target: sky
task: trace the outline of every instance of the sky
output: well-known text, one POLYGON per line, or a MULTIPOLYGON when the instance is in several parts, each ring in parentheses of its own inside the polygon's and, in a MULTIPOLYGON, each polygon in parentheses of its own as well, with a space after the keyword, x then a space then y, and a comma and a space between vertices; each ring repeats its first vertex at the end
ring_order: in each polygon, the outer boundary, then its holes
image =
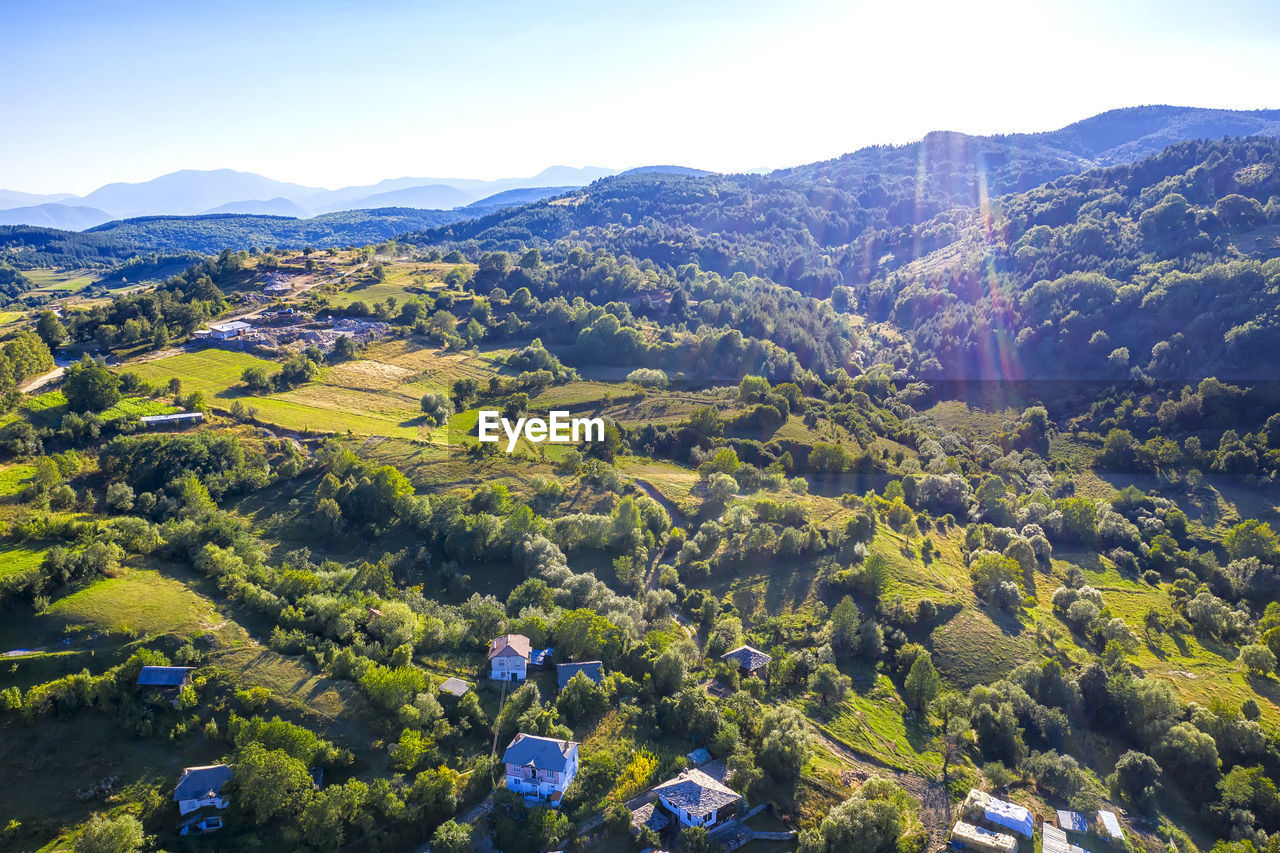
POLYGON ((1155 103, 1247 109, 1280 106, 1280 5, 1268 0, 1072 0, 1068 2, 911 2, 703 0, 484 2, 269 0, 206 2, 48 0, 0 4, 0 106, 7 121, 0 135, 0 189, 84 194, 109 181, 143 181, 179 169, 233 168, 327 189, 405 176, 493 178, 529 176, 551 165, 626 167, 674 163, 726 172, 824 160, 870 144, 909 142, 934 129, 984 133, 1050 130, 1111 108, 1155 103))

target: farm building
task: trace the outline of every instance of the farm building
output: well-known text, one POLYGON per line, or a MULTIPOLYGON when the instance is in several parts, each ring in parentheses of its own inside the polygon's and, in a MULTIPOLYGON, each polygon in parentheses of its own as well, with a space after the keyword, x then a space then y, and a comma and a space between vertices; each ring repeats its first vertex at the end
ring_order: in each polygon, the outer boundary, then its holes
POLYGON ((1069 843, 1066 833, 1061 829, 1050 825, 1046 823, 1043 827, 1043 843, 1042 847, 1043 853, 1088 853, 1081 848, 1069 843))
POLYGON ((185 768, 175 788, 173 799, 177 803, 181 816, 208 806, 218 809, 227 808, 228 800, 220 795, 221 790, 233 776, 233 769, 228 765, 221 764, 185 768))
POLYGON ((203 412, 184 412, 160 415, 142 416, 140 420, 141 424, 146 427, 159 426, 183 426, 202 422, 204 418, 203 412))
POLYGON ((491 641, 488 655, 491 665, 491 679, 513 681, 524 680, 527 676, 527 669, 531 656, 530 640, 522 634, 505 634, 491 641))
POLYGON ((967 850, 986 851, 990 853, 1016 853, 1018 846, 1017 839, 1010 835, 985 829, 959 820, 954 826, 951 833, 951 844, 967 850))
POLYGON ((141 671, 136 682, 137 685, 146 687, 169 688, 179 689, 191 683, 191 667, 155 666, 144 666, 141 671))
POLYGON ((1034 820, 1028 809, 1010 802, 998 799, 984 792, 972 789, 961 808, 961 814, 967 817, 973 817, 1010 830, 1029 839, 1034 836, 1034 820))
POLYGON ((1058 826, 1063 830, 1083 833, 1088 831, 1088 822, 1084 816, 1077 812, 1066 810, 1057 810, 1057 816, 1058 826))
POLYGON ((241 321, 232 321, 230 322, 215 324, 210 324, 210 336, 215 339, 220 340, 226 340, 240 336, 253 327, 249 324, 241 321))
POLYGON ((1107 835, 1111 838, 1117 841, 1123 841, 1124 835, 1116 814, 1110 811, 1100 810, 1098 813, 1098 817, 1104 828, 1107 835))
POLYGON ((688 827, 711 827, 716 826, 735 813, 742 798, 739 794, 700 770, 690 769, 684 771, 678 776, 653 788, 661 804, 681 825, 688 827))
POLYGON ((518 733, 508 746, 503 755, 507 788, 528 798, 544 801, 557 808, 564 792, 572 782, 578 768, 578 743, 533 735, 518 733))
POLYGON ((757 676, 767 680, 767 668, 772 659, 769 655, 748 645, 743 645, 720 656, 722 660, 736 662, 743 674, 757 676))
POLYGON ((573 676, 580 672, 597 684, 603 681, 603 667, 601 661, 588 661, 584 662, 577 662, 557 664, 557 679, 559 689, 563 690, 573 676))

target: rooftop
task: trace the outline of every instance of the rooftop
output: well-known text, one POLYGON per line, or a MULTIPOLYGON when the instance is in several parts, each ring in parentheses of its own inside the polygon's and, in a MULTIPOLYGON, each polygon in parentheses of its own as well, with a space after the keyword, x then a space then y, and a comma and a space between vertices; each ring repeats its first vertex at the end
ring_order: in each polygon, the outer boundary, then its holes
POLYGON ((251 324, 241 321, 230 321, 230 322, 215 324, 210 324, 210 329, 217 332, 238 331, 245 330, 251 328, 251 324))
POLYGON ((449 677, 440 685, 439 689, 456 697, 460 697, 470 690, 470 685, 461 679, 454 677, 449 677))
POLYGON ((188 667, 154 666, 144 666, 139 675, 136 684, 146 686, 182 686, 192 668, 188 667))
POLYGON ((1108 835, 1117 840, 1123 839, 1124 834, 1121 828, 1117 817, 1115 813, 1110 811, 1100 810, 1097 815, 1104 826, 1108 835))
POLYGON ((637 832, 646 827, 656 832, 660 832, 669 824, 669 820, 660 810, 656 809, 653 803, 646 803, 635 810, 632 814, 632 826, 637 832))
POLYGON ((498 637, 491 641, 488 654, 489 659, 499 656, 517 656, 528 660, 531 655, 531 649, 530 640, 522 634, 507 634, 498 637))
POLYGON ((192 799, 200 799, 217 794, 233 774, 232 766, 223 764, 185 768, 175 788, 173 799, 177 801, 192 799))
POLYGON ((734 660, 743 668, 749 671, 753 671, 770 663, 772 659, 770 655, 748 645, 743 645, 726 653, 721 656, 722 660, 734 660))
POLYGON ((578 747, 578 743, 539 736, 518 733, 505 750, 503 757, 503 763, 521 767, 531 766, 538 770, 562 772, 568 767, 570 757, 578 747))
POLYGON ((692 816, 701 817, 740 800, 740 795, 700 770, 690 769, 684 771, 678 776, 654 788, 655 793, 671 807, 683 810, 692 816))
POLYGON ((563 689, 576 673, 580 672, 598 684, 603 680, 603 667, 601 661, 586 661, 557 664, 557 676, 559 689, 563 689))

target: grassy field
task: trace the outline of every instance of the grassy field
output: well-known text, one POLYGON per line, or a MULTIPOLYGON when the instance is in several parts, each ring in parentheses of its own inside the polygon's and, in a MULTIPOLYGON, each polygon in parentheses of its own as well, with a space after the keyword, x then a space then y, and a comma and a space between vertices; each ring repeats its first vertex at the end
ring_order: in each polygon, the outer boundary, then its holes
POLYGON ((44 556, 44 549, 34 548, 26 544, 0 544, 0 581, 6 580, 21 576, 33 571, 39 567, 44 556))
POLYGON ((20 463, 3 466, 0 470, 0 499, 8 499, 17 496, 25 486, 27 481, 35 470, 35 466, 31 464, 20 463))
POLYGON ((1207 704, 1214 700, 1225 701, 1238 707, 1246 698, 1255 698, 1266 719, 1274 723, 1280 722, 1280 684, 1275 677, 1261 678, 1247 674, 1236 661, 1237 651, 1230 646, 1193 635, 1179 636, 1176 640, 1164 635, 1148 635, 1145 630, 1145 614, 1151 608, 1168 613, 1171 606, 1165 590, 1122 575, 1107 561, 1092 554, 1063 553, 1055 558, 1053 582, 1046 581, 1039 586, 1033 620, 1045 630, 1056 629, 1054 644, 1059 651, 1079 660, 1086 654, 1077 635, 1052 612, 1051 594, 1071 566, 1083 569, 1087 583, 1102 592, 1105 603, 1113 615, 1123 619, 1141 640, 1138 650, 1130 659, 1148 675, 1166 679, 1184 700, 1207 704))
POLYGON ((827 719, 822 728, 826 734, 853 750, 868 756, 890 767, 932 778, 941 773, 941 757, 930 749, 929 735, 900 699, 894 686, 887 676, 867 671, 855 673, 854 688, 841 703, 830 708, 815 707, 809 710, 820 720, 827 719))
POLYGON ((49 608, 47 617, 62 624, 68 631, 103 632, 114 634, 152 636, 164 634, 192 635, 201 633, 222 621, 216 607, 207 599, 191 590, 186 584, 151 569, 125 569, 120 577, 99 579, 87 587, 57 600, 49 608))

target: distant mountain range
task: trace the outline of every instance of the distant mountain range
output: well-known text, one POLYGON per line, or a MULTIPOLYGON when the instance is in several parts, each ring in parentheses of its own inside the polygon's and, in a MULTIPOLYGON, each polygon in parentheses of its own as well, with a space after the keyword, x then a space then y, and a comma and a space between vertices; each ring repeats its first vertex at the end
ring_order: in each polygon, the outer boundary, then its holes
POLYGON ((475 204, 488 207, 487 199, 513 190, 532 190, 541 199, 613 174, 618 170, 595 167, 575 168, 556 165, 530 177, 492 180, 404 177, 367 185, 330 190, 277 181, 257 174, 226 169, 210 170, 182 170, 140 183, 109 183, 80 198, 66 193, 42 195, 0 189, 0 224, 23 224, 79 231, 111 221, 141 217, 213 214, 243 214, 306 218, 340 211, 397 208, 449 210, 475 204))
POLYGON ((176 172, 141 184, 109 184, 82 198, 0 192, 0 201, 14 204, 0 213, 0 259, 23 268, 63 264, 109 265, 138 252, 210 252, 225 248, 359 245, 398 236, 434 243, 473 242, 486 249, 515 249, 570 237, 672 267, 694 258, 705 269, 728 273, 746 267, 809 293, 824 295, 837 282, 866 282, 948 241, 948 228, 934 216, 1093 169, 1135 162, 1183 141, 1230 136, 1280 136, 1280 110, 1237 111, 1163 106, 1116 109, 1051 132, 984 136, 938 131, 908 145, 867 147, 834 159, 765 173, 720 174, 668 164, 620 171, 555 167, 528 178, 491 181, 408 177, 334 190, 315 189, 230 170, 176 172), (548 200, 573 192, 574 204, 554 204, 548 200))

